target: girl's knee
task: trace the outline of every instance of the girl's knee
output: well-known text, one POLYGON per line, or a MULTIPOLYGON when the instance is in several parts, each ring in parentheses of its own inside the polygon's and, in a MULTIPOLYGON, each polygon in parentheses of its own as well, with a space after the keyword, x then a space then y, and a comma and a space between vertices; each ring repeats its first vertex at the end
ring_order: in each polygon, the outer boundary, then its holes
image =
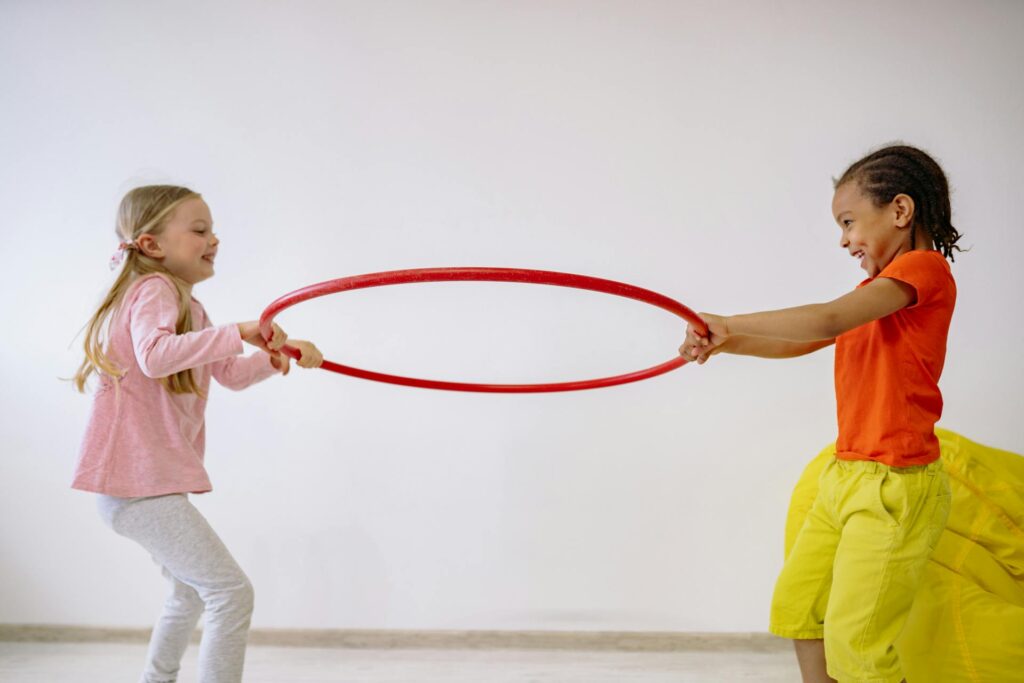
POLYGON ((251 615, 254 607, 254 589, 251 583, 247 577, 243 576, 241 581, 234 587, 228 591, 227 598, 227 602, 231 611, 241 614, 251 615))
POLYGON ((254 607, 254 589, 248 578, 245 579, 237 591, 235 598, 240 608, 251 614, 254 607))
POLYGON ((204 607, 204 602, 194 590, 189 593, 177 591, 170 595, 165 604, 167 608, 172 610, 177 613, 190 616, 197 615, 203 611, 204 607))
POLYGON ((207 611, 213 613, 224 613, 251 614, 254 606, 254 589, 248 578, 243 575, 238 581, 227 586, 203 592, 203 600, 207 611))

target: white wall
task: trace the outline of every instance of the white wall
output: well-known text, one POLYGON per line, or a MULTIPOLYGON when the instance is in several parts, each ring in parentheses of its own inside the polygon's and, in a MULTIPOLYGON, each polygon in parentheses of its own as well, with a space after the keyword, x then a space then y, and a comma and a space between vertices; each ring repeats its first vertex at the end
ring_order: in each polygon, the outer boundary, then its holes
MULTIPOLYGON (((146 182, 181 182, 205 193, 223 241, 216 277, 195 291, 217 322, 255 318, 273 298, 303 285, 346 275, 410 267, 473 265, 545 268, 614 278, 658 290, 699 310, 729 313, 827 300, 852 288, 863 275, 842 249, 829 212, 831 177, 874 147, 898 138, 927 149, 945 166, 953 187, 955 222, 972 248, 953 265, 960 292, 943 383, 946 426, 988 444, 1024 452, 1019 257, 1024 148, 1024 5, 1014 2, 514 2, 84 3, 9 1, 0 4, 0 213, 4 260, 0 487, 0 621, 148 626, 164 597, 163 581, 143 551, 101 526, 89 495, 67 488, 90 402, 61 382, 79 363, 77 332, 108 285, 114 208, 125 190, 146 182)), ((258 627, 763 630, 781 551, 787 496, 805 462, 835 436, 830 350, 786 363, 727 357, 631 386, 562 395, 490 396, 406 389, 317 372, 297 372, 236 395, 216 387, 208 413, 208 464, 216 491, 194 499, 255 581, 258 627)), ((285 313, 280 320, 293 336, 313 338, 334 360, 437 378, 495 381, 568 380, 635 369, 668 359, 681 341, 682 325, 663 311, 600 295, 521 285, 437 284, 360 292, 323 299, 285 313)))

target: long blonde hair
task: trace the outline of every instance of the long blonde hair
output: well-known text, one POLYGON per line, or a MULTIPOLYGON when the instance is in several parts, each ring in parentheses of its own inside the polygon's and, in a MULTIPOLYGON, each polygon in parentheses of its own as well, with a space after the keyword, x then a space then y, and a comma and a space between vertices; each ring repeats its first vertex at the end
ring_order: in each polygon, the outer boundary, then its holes
MULTIPOLYGON (((128 192, 120 202, 115 229, 118 237, 127 245, 123 266, 115 281, 86 326, 84 345, 85 357, 72 381, 80 392, 84 392, 87 380, 92 373, 109 376, 116 383, 126 372, 115 365, 104 350, 108 319, 116 311, 129 287, 141 277, 155 273, 164 274, 175 286, 179 295, 179 312, 176 324, 176 334, 192 331, 191 296, 186 284, 172 274, 157 261, 143 254, 135 241, 144 234, 160 235, 174 210, 184 201, 202 196, 188 188, 168 185, 139 186, 128 192)), ((159 380, 172 393, 203 394, 190 368, 159 380)))

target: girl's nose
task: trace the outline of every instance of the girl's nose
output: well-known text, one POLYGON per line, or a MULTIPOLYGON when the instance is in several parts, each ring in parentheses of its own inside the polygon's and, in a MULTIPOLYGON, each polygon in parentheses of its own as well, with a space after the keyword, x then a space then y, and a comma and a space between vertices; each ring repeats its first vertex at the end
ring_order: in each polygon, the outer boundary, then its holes
POLYGON ((220 241, 219 238, 215 233, 211 233, 211 246, 218 246, 220 241))

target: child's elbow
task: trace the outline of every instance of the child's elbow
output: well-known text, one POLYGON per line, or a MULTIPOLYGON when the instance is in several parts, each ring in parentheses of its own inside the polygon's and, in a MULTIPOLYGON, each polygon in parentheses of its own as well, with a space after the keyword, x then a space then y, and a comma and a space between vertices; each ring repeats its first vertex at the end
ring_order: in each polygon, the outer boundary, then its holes
POLYGON ((158 369, 153 369, 147 364, 140 362, 139 365, 142 374, 148 378, 158 380, 168 377, 172 373, 165 372, 158 369))
POLYGON ((153 353, 146 352, 136 354, 136 360, 142 374, 148 378, 157 380, 166 378, 173 374, 168 367, 158 362, 153 353))
POLYGON ((821 341, 835 338, 848 331, 848 326, 842 315, 837 311, 826 306, 823 311, 816 326, 814 341, 821 341))
POLYGON ((242 382, 236 381, 230 381, 218 380, 219 384, 230 391, 237 392, 244 390, 248 385, 242 382))

